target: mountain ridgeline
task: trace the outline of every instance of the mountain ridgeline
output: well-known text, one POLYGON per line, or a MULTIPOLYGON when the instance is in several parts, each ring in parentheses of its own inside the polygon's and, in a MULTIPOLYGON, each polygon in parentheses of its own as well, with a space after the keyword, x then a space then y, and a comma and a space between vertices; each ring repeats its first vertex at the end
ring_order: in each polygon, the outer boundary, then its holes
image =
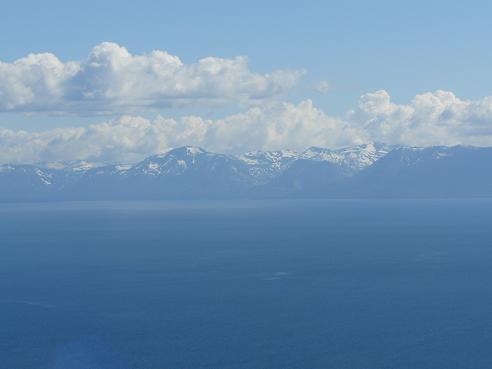
POLYGON ((383 197, 399 198, 418 197, 492 197, 492 148, 482 148, 465 146, 416 148, 378 144, 367 144, 343 149, 310 148, 303 152, 287 150, 275 151, 258 151, 236 156, 212 153, 197 147, 181 147, 162 154, 151 156, 133 165, 96 165, 84 162, 68 163, 47 163, 35 165, 0 164, 0 201, 119 200, 178 199, 287 198, 360 198, 383 197))

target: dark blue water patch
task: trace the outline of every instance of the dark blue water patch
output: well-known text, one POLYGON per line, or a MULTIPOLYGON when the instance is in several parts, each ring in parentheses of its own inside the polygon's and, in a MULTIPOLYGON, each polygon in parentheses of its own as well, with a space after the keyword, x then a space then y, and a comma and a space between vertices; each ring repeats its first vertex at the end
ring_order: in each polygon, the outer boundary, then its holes
POLYGON ((0 205, 0 354, 2 366, 9 369, 155 369, 238 368, 271 369, 310 368, 357 369, 384 368, 455 369, 492 367, 492 319, 490 312, 492 305, 492 200, 371 201, 183 202, 21 204, 0 205))

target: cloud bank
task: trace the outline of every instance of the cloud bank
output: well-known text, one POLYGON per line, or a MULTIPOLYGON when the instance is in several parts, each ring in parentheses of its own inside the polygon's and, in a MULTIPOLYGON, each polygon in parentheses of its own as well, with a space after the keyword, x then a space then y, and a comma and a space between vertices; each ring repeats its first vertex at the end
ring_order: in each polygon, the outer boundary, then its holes
POLYGON ((382 90, 363 95, 359 101, 358 107, 348 113, 347 122, 351 127, 366 134, 369 139, 398 144, 422 146, 467 144, 481 146, 487 146, 492 145, 492 97, 486 97, 482 99, 473 101, 460 99, 452 92, 440 90, 417 95, 407 104, 396 104, 392 102, 387 91, 382 90))
POLYGON ((252 73, 244 56, 230 59, 211 57, 204 58, 192 64, 184 64, 179 57, 158 50, 142 55, 133 55, 125 48, 115 43, 105 42, 94 47, 85 60, 64 62, 51 53, 32 54, 11 63, 0 62, 0 112, 45 112, 59 114, 80 114, 84 115, 128 112, 182 106, 193 106, 234 103, 249 105, 260 103, 284 93, 295 85, 303 71, 274 71, 268 74, 252 73))
POLYGON ((39 132, 17 131, 0 128, 0 162, 29 163, 43 161, 55 161, 86 160, 108 162, 129 162, 182 145, 195 145, 222 152, 237 153, 259 149, 300 148, 306 145, 336 145, 341 143, 350 144, 356 135, 338 118, 329 117, 320 110, 314 107, 311 101, 305 101, 298 104, 282 103, 274 103, 267 106, 249 108, 246 112, 228 116, 223 119, 211 120, 196 116, 190 116, 174 119, 158 116, 151 120, 137 116, 126 116, 106 122, 85 127, 61 128, 39 132))
POLYGON ((265 150, 289 148, 300 150, 310 146, 337 147, 376 141, 397 144, 420 146, 468 144, 482 146, 492 146, 492 97, 471 101, 460 99, 451 92, 439 91, 417 95, 407 104, 394 104, 386 91, 378 91, 361 96, 357 107, 348 112, 345 117, 330 116, 318 108, 308 99, 297 104, 274 102, 250 108, 243 113, 227 116, 222 119, 212 120, 196 116, 191 116, 174 119, 157 116, 153 120, 131 115, 85 127, 62 128, 37 132, 18 131, 0 128, 0 162, 29 163, 42 161, 85 160, 104 162, 133 162, 146 156, 184 145, 198 145, 213 151, 235 153, 261 149, 265 150))

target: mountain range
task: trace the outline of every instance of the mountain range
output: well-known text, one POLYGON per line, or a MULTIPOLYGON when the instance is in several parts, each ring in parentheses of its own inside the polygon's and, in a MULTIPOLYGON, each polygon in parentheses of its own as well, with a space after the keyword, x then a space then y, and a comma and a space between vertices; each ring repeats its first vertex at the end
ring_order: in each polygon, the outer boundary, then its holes
POLYGON ((95 164, 86 162, 46 163, 31 165, 0 164, 0 201, 20 201, 146 199, 287 198, 311 198, 432 197, 483 197, 492 196, 492 149, 466 146, 440 146, 421 148, 372 143, 339 149, 312 147, 302 152, 288 150, 251 152, 236 156, 208 152, 202 148, 189 146, 177 148, 162 154, 154 155, 134 164, 95 164))

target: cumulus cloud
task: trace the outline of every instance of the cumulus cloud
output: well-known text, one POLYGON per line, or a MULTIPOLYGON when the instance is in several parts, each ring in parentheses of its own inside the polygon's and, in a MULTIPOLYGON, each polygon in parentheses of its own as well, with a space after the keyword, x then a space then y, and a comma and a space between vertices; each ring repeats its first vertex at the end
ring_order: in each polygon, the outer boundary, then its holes
POLYGON ((249 108, 246 112, 228 116, 222 119, 212 120, 190 115, 179 119, 171 119, 158 116, 152 120, 135 116, 126 116, 110 121, 84 127, 62 128, 39 132, 16 131, 7 129, 0 129, 0 162, 29 163, 42 161, 79 160, 87 160, 105 162, 133 162, 146 156, 184 145, 195 145, 219 152, 238 153, 260 149, 281 149, 287 147, 295 149, 303 149, 307 146, 332 146, 357 142, 362 143, 363 139, 340 119, 328 116, 307 100, 298 104, 282 103, 273 103, 266 106, 249 108))
POLYGON ((63 128, 37 132, 19 131, 0 128, 0 162, 29 163, 42 161, 85 160, 104 162, 134 162, 146 156, 184 145, 197 145, 216 152, 237 153, 260 149, 267 150, 288 148, 301 150, 310 146, 339 147, 377 141, 395 144, 418 146, 465 144, 483 146, 492 146, 492 97, 471 101, 460 99, 450 92, 439 91, 417 95, 407 104, 394 104, 386 91, 376 91, 362 96, 356 108, 348 112, 345 117, 336 117, 328 115, 308 100, 296 104, 273 102, 250 108, 244 112, 227 116, 222 119, 206 119, 195 115, 174 119, 157 116, 153 120, 131 115, 85 127, 63 128))
POLYGON ((359 101, 358 107, 350 112, 347 118, 348 124, 355 129, 363 131, 370 139, 390 143, 421 146, 466 144, 484 146, 492 145, 492 96, 473 101, 460 99, 452 92, 440 90, 417 95, 407 104, 396 104, 392 102, 388 92, 382 90, 363 95, 359 101))
POLYGON ((156 50, 144 55, 133 55, 125 48, 115 43, 105 42, 94 47, 87 58, 82 61, 61 62, 55 55, 49 53, 31 54, 12 63, 0 62, 0 111, 46 112, 65 114, 96 114, 128 112, 156 108, 234 103, 247 104, 255 104, 282 94, 294 86, 304 71, 284 71, 278 70, 268 74, 255 73, 250 70, 247 58, 239 57, 228 59, 213 57, 207 57, 190 64, 184 64, 179 58, 164 51, 156 50))

